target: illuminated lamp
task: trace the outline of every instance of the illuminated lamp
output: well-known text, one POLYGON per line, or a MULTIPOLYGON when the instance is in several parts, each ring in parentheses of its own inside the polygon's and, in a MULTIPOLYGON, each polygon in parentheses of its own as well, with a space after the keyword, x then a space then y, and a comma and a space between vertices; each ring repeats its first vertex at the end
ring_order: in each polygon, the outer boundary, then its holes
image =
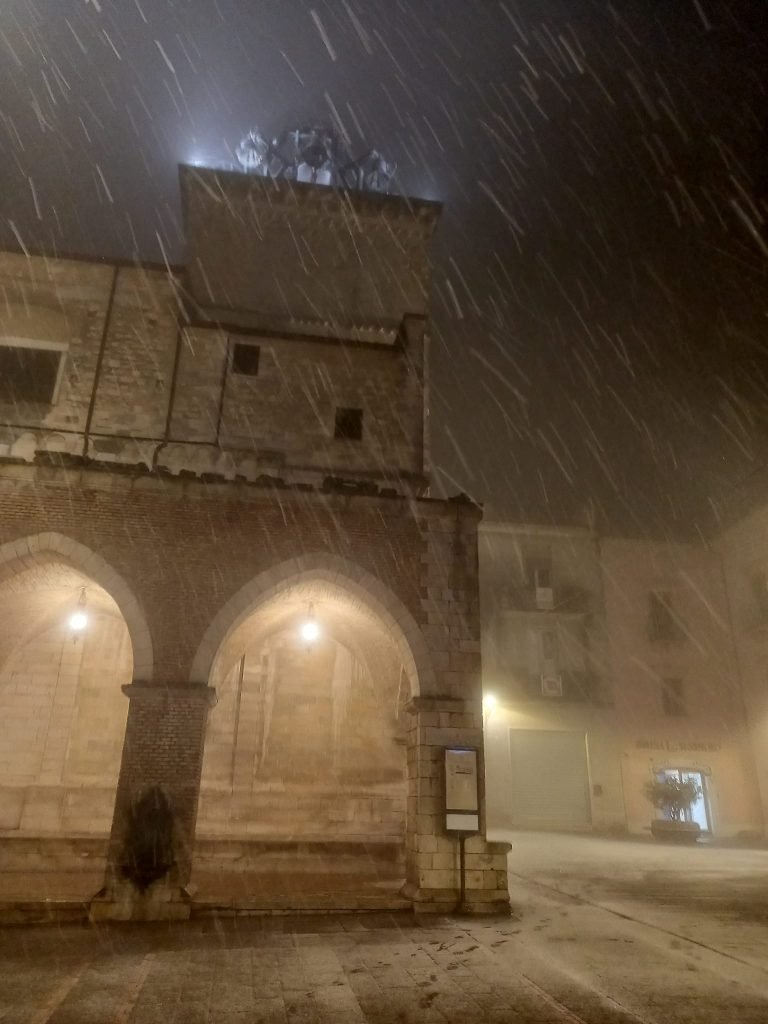
POLYGON ((310 645, 319 639, 320 635, 320 628, 315 618, 313 607, 310 603, 307 619, 302 624, 300 630, 301 639, 310 645))
POLYGON ((76 609, 69 619, 68 624, 70 630, 76 633, 82 632, 86 627, 88 623, 88 616, 86 610, 86 592, 84 587, 80 595, 76 609))
POLYGON ((498 701, 495 695, 489 693, 484 695, 483 700, 483 709, 485 713, 490 713, 496 708, 498 701))

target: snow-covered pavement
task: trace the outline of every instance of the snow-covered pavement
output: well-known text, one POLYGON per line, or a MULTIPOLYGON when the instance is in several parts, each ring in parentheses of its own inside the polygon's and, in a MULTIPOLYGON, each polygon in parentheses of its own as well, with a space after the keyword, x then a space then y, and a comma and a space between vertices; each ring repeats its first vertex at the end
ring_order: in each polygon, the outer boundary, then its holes
POLYGON ((759 850, 683 849, 582 837, 514 834, 510 859, 513 918, 490 920, 463 917, 417 920, 410 914, 201 919, 177 925, 15 927, 0 930, 0 1022, 54 1024, 119 1021, 123 1024, 251 1024, 268 1021, 283 1024, 487 1024, 766 1024, 768 1020, 768 853, 759 850))

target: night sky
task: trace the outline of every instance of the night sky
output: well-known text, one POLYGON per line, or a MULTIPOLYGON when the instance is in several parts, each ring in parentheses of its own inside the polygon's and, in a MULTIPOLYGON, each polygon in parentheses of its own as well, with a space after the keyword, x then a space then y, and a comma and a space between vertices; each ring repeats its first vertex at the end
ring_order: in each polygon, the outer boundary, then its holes
POLYGON ((689 533, 710 528, 728 496, 761 477, 768 441, 767 193, 765 69, 768 65, 764 3, 744 0, 266 0, 1 0, 0 21, 1 244, 87 255, 182 259, 176 164, 181 161, 226 162, 243 133, 256 124, 268 135, 298 123, 339 120, 357 152, 375 146, 397 162, 399 189, 446 204, 435 247, 432 428, 436 484, 446 494, 462 489, 497 513, 536 521, 577 521, 591 507, 599 523, 624 532, 689 533))

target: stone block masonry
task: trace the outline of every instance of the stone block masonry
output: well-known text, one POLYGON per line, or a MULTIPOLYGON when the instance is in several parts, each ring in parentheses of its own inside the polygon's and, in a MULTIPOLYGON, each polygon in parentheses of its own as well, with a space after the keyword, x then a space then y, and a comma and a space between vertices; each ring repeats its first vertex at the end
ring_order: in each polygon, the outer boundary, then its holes
POLYGON ((32 462, 38 453, 56 453, 102 463, 157 468, 173 473, 254 479, 267 475, 317 484, 326 476, 363 477, 400 490, 423 490, 426 482, 425 439, 427 317, 405 308, 394 324, 367 337, 308 334, 302 324, 282 324, 274 330, 222 321, 208 311, 182 307, 184 271, 150 266, 94 265, 82 260, 53 259, 0 252, 0 291, 9 312, 0 316, 0 335, 20 338, 25 347, 54 345, 61 354, 61 383, 48 403, 0 399, 0 456, 32 462), (360 437, 337 437, 337 410, 354 408, 362 415, 360 437), (237 346, 258 349, 252 373, 240 372, 234 356, 237 346))
MULTIPOLYGON (((297 580, 326 579, 375 612, 397 641, 410 668, 412 720, 408 735, 407 892, 419 908, 445 909, 457 902, 458 880, 454 840, 443 833, 440 771, 443 746, 459 743, 477 746, 483 763, 475 535, 480 512, 472 504, 221 483, 209 485, 155 475, 0 463, 0 558, 11 559, 48 549, 68 560, 114 596, 127 622, 138 673, 126 691, 130 704, 111 839, 107 889, 93 913, 104 916, 179 916, 189 910, 178 894, 189 878, 191 845, 195 827, 209 690, 206 675, 221 642, 261 593, 273 593, 297 580), (148 785, 158 785, 167 793, 176 819, 176 868, 161 897, 138 905, 118 877, 127 808, 132 798, 148 785)), ((499 910, 507 905, 502 850, 478 836, 467 842, 468 861, 467 904, 474 910, 499 910)))
MULTIPOLYGON (((133 671, 104 890, 92 908, 93 917, 184 917, 211 691, 241 661, 240 686, 231 691, 232 756, 219 729, 210 762, 216 784, 232 779, 226 815, 204 811, 220 836, 229 814, 255 826, 254 793, 284 829, 311 820, 301 781, 328 767, 326 733, 334 744, 321 815, 325 835, 338 824, 338 837, 402 836, 404 741, 407 745, 406 865, 409 897, 421 908, 451 909, 459 891, 454 839, 445 835, 437 767, 444 746, 461 742, 482 748, 476 506, 428 499, 428 247, 440 213, 440 204, 187 167, 180 174, 188 259, 184 267, 106 264, 0 252, 0 344, 52 350, 46 364, 59 366, 56 386, 46 402, 20 378, 13 386, 28 393, 0 404, 0 580, 32 561, 52 562, 94 584, 115 602, 130 639, 133 671), (298 655, 277 658, 290 682, 277 693, 275 661, 254 683, 246 679, 246 647, 239 627, 258 618, 249 657, 305 610, 301 590, 334 595, 338 633, 331 674, 316 669, 314 691, 298 655), (173 817, 173 869, 143 894, 121 874, 130 809, 148 790, 173 817), (284 754, 296 731, 305 744, 291 796, 274 745, 284 754), (345 798, 329 808, 346 771, 345 798)), ((500 849, 477 836, 468 842, 467 906, 474 910, 503 909, 508 904, 500 849)), ((78 680, 60 687, 62 710, 43 747, 42 769, 52 786, 60 782, 67 722, 83 720, 85 702, 105 721, 105 707, 78 680)), ((86 773, 112 749, 103 736, 94 748, 69 745, 79 770, 86 773)), ((59 794, 45 791, 39 813, 51 820, 59 794)), ((2 797, 0 815, 16 822, 17 802, 2 797)), ((35 707, 36 693, 19 694, 22 710, 35 707)))

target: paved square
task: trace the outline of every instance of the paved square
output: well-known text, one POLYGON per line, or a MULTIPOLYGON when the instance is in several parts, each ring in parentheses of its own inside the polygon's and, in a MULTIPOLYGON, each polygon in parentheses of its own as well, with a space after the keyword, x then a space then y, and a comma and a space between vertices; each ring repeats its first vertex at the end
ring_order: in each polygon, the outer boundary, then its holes
POLYGON ((547 1024, 638 1024, 724 1024, 764 1024, 768 1017, 768 973, 758 964, 748 964, 648 924, 524 883, 512 892, 519 916, 493 921, 459 918, 418 921, 409 914, 203 919, 172 925, 9 927, 0 931, 0 1021, 4 1024, 388 1024, 484 1024, 488 1022, 547 1024))

